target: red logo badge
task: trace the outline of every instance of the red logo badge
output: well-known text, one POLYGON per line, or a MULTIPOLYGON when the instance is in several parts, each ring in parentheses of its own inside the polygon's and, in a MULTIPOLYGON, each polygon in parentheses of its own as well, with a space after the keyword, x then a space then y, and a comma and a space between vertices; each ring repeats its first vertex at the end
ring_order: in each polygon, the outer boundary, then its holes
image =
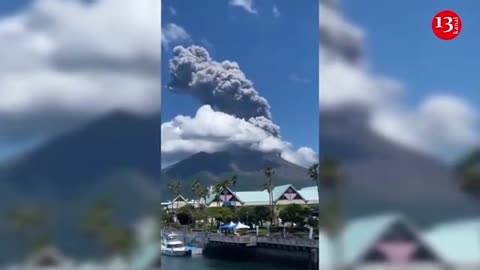
POLYGON ((459 16, 455 12, 448 10, 444 10, 435 15, 432 21, 432 30, 435 35, 440 39, 445 40, 451 40, 455 38, 460 34, 462 27, 462 22, 459 16))

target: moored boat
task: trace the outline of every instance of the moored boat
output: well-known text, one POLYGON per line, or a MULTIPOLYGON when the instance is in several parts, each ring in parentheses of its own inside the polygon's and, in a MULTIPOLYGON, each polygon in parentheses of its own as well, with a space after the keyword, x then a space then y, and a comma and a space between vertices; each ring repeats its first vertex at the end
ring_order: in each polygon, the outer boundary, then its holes
POLYGON ((161 247, 161 251, 162 255, 173 256, 191 256, 192 254, 192 250, 185 246, 184 243, 176 238, 177 234, 169 234, 162 239, 161 247))

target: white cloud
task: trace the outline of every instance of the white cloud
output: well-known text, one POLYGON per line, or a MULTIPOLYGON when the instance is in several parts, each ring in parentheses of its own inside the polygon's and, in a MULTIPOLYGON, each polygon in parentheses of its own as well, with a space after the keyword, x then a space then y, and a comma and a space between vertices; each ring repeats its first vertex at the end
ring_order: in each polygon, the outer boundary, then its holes
POLYGON ((318 156, 316 152, 312 149, 307 147, 300 147, 299 149, 292 151, 293 150, 287 148, 282 152, 282 156, 284 159, 296 164, 306 167, 318 162, 318 156))
POLYGON ((200 151, 211 153, 228 149, 233 146, 246 147, 255 150, 266 152, 276 151, 281 152, 284 159, 303 166, 309 166, 317 160, 316 152, 306 146, 296 150, 288 143, 258 127, 244 120, 222 112, 214 111, 209 105, 205 105, 199 108, 195 116, 191 117, 179 115, 169 122, 163 123, 161 127, 162 143, 161 147, 162 151, 162 164, 171 164, 200 151))
POLYGON ((296 73, 291 73, 289 76, 289 80, 294 81, 292 82, 304 83, 304 84, 312 82, 309 79, 301 76, 296 73))
POLYGON ((190 40, 190 36, 184 28, 178 25, 173 23, 168 23, 162 30, 162 44, 165 48, 169 48, 169 44, 190 40))
POLYGON ((273 15, 275 18, 281 17, 280 16, 281 14, 277 6, 275 5, 273 5, 273 11, 272 9, 273 15))
POLYGON ((229 3, 232 6, 239 7, 243 9, 249 13, 253 14, 257 14, 258 12, 254 7, 254 0, 230 0, 229 3))
POLYGON ((160 3, 156 1, 100 0, 88 4, 80 0, 63 1, 59 0, 38 0, 33 2, 32 6, 10 17, 3 17, 0 21, 0 104, 0 144, 10 139, 17 140, 52 134, 77 125, 81 122, 111 111, 120 109, 138 113, 151 113, 159 110, 160 91, 159 93, 160 33, 160 3))
POLYGON ((478 126, 479 114, 468 102, 458 97, 437 93, 425 98, 417 107, 406 105, 402 97, 409 93, 398 80, 384 77, 371 71, 365 58, 364 46, 365 32, 361 29, 348 21, 335 9, 338 5, 337 1, 321 0, 320 11, 320 107, 329 109, 342 106, 359 105, 368 108, 371 113, 371 126, 373 130, 391 140, 423 152, 431 154, 446 160, 451 160, 473 145, 479 142, 480 134, 478 126))

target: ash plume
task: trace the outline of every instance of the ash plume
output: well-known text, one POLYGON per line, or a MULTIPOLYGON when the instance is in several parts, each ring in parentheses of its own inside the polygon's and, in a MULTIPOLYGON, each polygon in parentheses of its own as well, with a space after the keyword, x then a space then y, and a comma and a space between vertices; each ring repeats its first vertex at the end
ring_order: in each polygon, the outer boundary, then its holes
POLYGON ((263 97, 255 90, 251 81, 247 79, 245 75, 236 62, 226 60, 222 62, 213 61, 206 49, 200 46, 191 46, 186 48, 182 46, 178 46, 173 49, 174 56, 170 60, 169 64, 171 79, 168 88, 172 91, 193 96, 205 105, 210 105, 214 110, 223 112, 245 120, 261 128, 275 136, 278 136, 280 132, 279 127, 272 122, 270 107, 267 100, 263 97))

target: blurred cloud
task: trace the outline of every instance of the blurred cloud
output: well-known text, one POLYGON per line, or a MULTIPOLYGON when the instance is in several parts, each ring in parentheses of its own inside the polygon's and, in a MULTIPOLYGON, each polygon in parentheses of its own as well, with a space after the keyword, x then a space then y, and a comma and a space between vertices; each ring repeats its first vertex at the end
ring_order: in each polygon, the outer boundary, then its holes
POLYGON ((235 7, 239 7, 243 9, 247 12, 253 14, 257 14, 258 12, 254 7, 254 0, 230 0, 229 3, 230 5, 235 7))
POLYGON ((327 0, 320 0, 320 7, 320 109, 326 109, 330 110, 344 106, 362 106, 370 112, 371 118, 370 125, 373 130, 393 141, 404 145, 436 156, 445 160, 451 160, 479 141, 478 112, 466 100, 450 95, 444 95, 440 92, 427 97, 416 107, 406 105, 403 98, 408 92, 398 80, 373 73, 369 68, 365 56, 364 45, 365 31, 344 18, 337 8, 339 1, 327 0))
POLYGON ((160 83, 159 75, 160 51, 160 3, 155 1, 101 0, 89 3, 79 0, 66 1, 58 0, 36 0, 29 7, 10 17, 3 17, 0 21, 0 89, 0 144, 12 141, 31 140, 32 138, 48 136, 76 126, 82 122, 116 110, 125 110, 133 113, 144 114, 159 111, 160 94, 158 87, 160 83))
POLYGON ((440 156, 441 158, 449 159, 453 156, 457 156, 462 155, 464 150, 478 143, 478 113, 467 103, 463 100, 459 98, 439 94, 427 98, 418 107, 413 110, 402 109, 390 110, 386 109, 379 113, 374 114, 372 118, 372 126, 375 130, 391 139, 419 150, 440 156))

